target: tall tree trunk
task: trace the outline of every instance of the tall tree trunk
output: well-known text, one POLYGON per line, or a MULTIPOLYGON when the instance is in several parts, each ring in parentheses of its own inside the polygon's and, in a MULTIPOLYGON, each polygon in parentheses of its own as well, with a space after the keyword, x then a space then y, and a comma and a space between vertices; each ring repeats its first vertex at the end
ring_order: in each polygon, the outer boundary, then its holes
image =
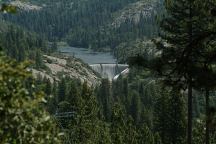
POLYGON ((209 144, 210 133, 209 132, 209 91, 206 87, 206 144, 209 144))
POLYGON ((188 143, 188 144, 192 144, 192 110, 193 112, 192 107, 192 99, 193 101, 192 92, 192 81, 190 81, 188 85, 188 128, 187 133, 188 139, 187 137, 188 143))
MULTIPOLYGON (((192 77, 191 70, 189 71, 188 92, 188 144, 192 144, 192 116, 193 118, 192 114, 193 110, 192 105, 193 101, 192 88, 193 88, 192 85, 192 77)), ((192 18, 193 20, 192 5, 192 1, 194 0, 189 0, 189 23, 188 28, 189 26, 188 32, 189 38, 190 54, 189 52, 190 58, 191 59, 193 59, 193 52, 192 48, 193 48, 192 44, 193 38, 193 25, 192 18)), ((191 61, 192 63, 192 60, 191 61)), ((190 67, 190 64, 189 65, 190 67)))

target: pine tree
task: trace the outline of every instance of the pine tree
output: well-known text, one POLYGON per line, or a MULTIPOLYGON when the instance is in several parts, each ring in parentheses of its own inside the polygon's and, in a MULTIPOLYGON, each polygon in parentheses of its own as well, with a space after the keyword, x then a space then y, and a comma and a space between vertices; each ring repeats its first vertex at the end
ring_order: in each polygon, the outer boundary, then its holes
POLYGON ((52 92, 52 85, 50 81, 50 80, 45 78, 44 83, 45 81, 45 91, 44 91, 47 96, 50 96, 52 92))
POLYGON ((19 49, 17 59, 19 61, 24 61, 26 58, 26 49, 24 49, 28 47, 27 46, 24 41, 20 41, 19 44, 20 42, 19 49))
POLYGON ((126 130, 125 132, 126 128, 126 122, 127 120, 125 116, 126 113, 124 109, 120 104, 116 103, 115 103, 112 110, 111 127, 111 135, 112 141, 113 143, 124 144, 125 142, 126 130))
POLYGON ((134 122, 134 121, 133 119, 130 115, 128 119, 127 117, 126 125, 125 134, 126 132, 125 139, 125 143, 131 144, 135 144, 139 143, 138 137, 139 135, 136 125, 134 122))
POLYGON ((111 89, 111 85, 109 80, 107 79, 102 79, 101 85, 99 89, 98 96, 98 100, 102 108, 103 112, 103 116, 105 117, 106 121, 110 121, 111 117, 111 104, 112 100, 111 89))
POLYGON ((58 99, 57 94, 57 83, 55 80, 54 83, 52 85, 52 94, 50 98, 48 100, 48 105, 47 106, 48 110, 51 114, 55 114, 58 107, 57 106, 58 104, 57 97, 58 99))
POLYGON ((138 141, 139 139, 138 143, 141 144, 160 144, 160 140, 157 136, 155 140, 153 133, 152 132, 147 125, 143 124, 141 125, 140 125, 138 130, 139 134, 139 138, 138 141))
POLYGON ((161 139, 162 143, 169 144, 169 136, 168 131, 169 125, 168 121, 169 117, 168 112, 168 101, 169 95, 167 91, 165 90, 161 90, 160 94, 157 98, 156 96, 156 101, 154 105, 154 131, 158 133, 161 139))
POLYGON ((167 121, 168 119, 168 127, 169 143, 176 144, 183 144, 187 141, 185 141, 186 137, 186 121, 185 117, 186 117, 185 109, 185 105, 183 95, 181 95, 179 90, 177 89, 172 89, 169 96, 167 104, 168 106, 167 112, 168 114, 167 121))
POLYGON ((68 88, 68 93, 66 95, 66 99, 64 99, 73 105, 74 102, 76 102, 76 96, 77 98, 80 94, 79 93, 78 87, 74 80, 73 79, 70 83, 69 90, 68 88))
POLYGON ((57 102, 59 103, 65 100, 66 94, 66 82, 65 78, 62 78, 60 82, 59 81, 57 96, 57 102))
POLYGON ((161 26, 162 31, 161 34, 163 41, 159 40, 159 43, 156 39, 156 44, 158 49, 162 52, 157 64, 156 68, 161 76, 164 76, 166 84, 177 85, 181 87, 187 87, 188 91, 188 131, 187 129, 188 137, 188 144, 192 144, 192 117, 193 119, 192 112, 192 90, 194 86, 193 83, 193 79, 196 74, 195 68, 199 62, 200 58, 200 50, 202 49, 196 47, 193 43, 199 36, 201 29, 197 26, 200 24, 199 19, 195 19, 199 16, 201 10, 197 9, 197 0, 171 0, 169 4, 166 8, 167 13, 166 18, 162 19, 161 26))
POLYGON ((87 82, 85 82, 82 87, 82 89, 81 96, 76 98, 77 101, 74 101, 73 105, 75 114, 75 116, 71 122, 70 127, 71 131, 72 130, 71 134, 71 138, 73 143, 83 143, 90 144, 97 143, 99 140, 100 135, 99 133, 100 129, 98 116, 99 108, 98 110, 98 105, 96 101, 96 97, 93 95, 93 91, 89 88, 87 82))
POLYGON ((216 53, 215 44, 215 40, 216 33, 215 28, 216 20, 214 14, 212 13, 215 9, 216 5, 216 1, 215 0, 211 0, 205 1, 197 0, 196 5, 196 9, 200 11, 198 20, 199 22, 200 32, 198 36, 194 41, 193 44, 197 47, 199 47, 201 55, 200 58, 200 63, 196 68, 196 72, 197 72, 195 76, 197 86, 198 84, 198 90, 200 90, 200 88, 205 90, 205 99, 206 127, 205 142, 208 144, 210 143, 210 130, 209 117, 210 117, 209 113, 210 109, 209 105, 210 99, 210 92, 215 90, 216 86, 216 82, 211 80, 216 78, 215 66, 214 66, 216 61, 215 57, 216 53))
MULTIPOLYGON (((51 118, 51 117, 47 112, 42 105, 44 103, 43 100, 44 98, 41 91, 34 91, 32 92, 27 89, 25 83, 26 80, 32 79, 31 74, 24 69, 29 66, 24 63, 18 63, 11 59, 0 54, 0 105, 1 109, 0 110, 1 117, 0 126, 0 143, 27 143, 31 144, 35 143, 46 144, 61 143, 61 137, 58 129, 55 123, 51 118)), ((34 89, 32 83, 31 88, 34 89)))
POLYGON ((130 113, 134 120, 137 125, 140 121, 141 115, 141 101, 139 96, 138 93, 134 92, 132 93, 132 97, 130 109, 130 113))
POLYGON ((38 49, 36 52, 35 61, 35 66, 38 70, 39 69, 42 67, 43 63, 41 53, 38 49))
POLYGON ((154 108, 154 129, 159 135, 161 139, 162 143, 167 144, 171 144, 169 143, 176 144, 183 144, 185 143, 186 133, 186 121, 185 116, 186 118, 185 110, 185 106, 184 99, 178 90, 170 90, 170 88, 168 89, 161 90, 161 95, 156 98, 156 102, 154 108))

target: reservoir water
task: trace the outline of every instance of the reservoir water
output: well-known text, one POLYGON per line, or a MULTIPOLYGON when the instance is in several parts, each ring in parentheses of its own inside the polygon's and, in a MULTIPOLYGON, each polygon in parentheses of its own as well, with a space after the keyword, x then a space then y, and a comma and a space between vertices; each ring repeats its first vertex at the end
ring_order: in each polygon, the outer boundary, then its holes
POLYGON ((116 63, 116 59, 112 56, 110 52, 95 52, 91 50, 84 48, 78 48, 72 47, 66 46, 68 47, 63 47, 59 48, 59 50, 60 52, 66 54, 64 55, 74 56, 74 57, 82 59, 85 63, 92 64, 107 63, 111 64, 112 62, 112 64, 116 63))
POLYGON ((95 52, 91 50, 83 48, 67 47, 62 47, 58 49, 60 50, 59 51, 65 55, 72 56, 78 58, 79 58, 86 63, 88 63, 93 70, 100 74, 103 78, 107 78, 110 80, 116 79, 118 78, 120 74, 124 74, 121 72, 126 72, 127 75, 128 71, 128 65, 126 64, 116 64, 116 59, 108 52, 95 52))

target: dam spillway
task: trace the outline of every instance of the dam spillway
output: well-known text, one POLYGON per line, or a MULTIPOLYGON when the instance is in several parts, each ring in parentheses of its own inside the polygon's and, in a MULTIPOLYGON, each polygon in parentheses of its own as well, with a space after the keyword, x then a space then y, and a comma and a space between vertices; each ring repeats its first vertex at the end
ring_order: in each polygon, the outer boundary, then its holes
POLYGON ((89 66, 96 72, 100 74, 102 78, 108 78, 109 80, 113 80, 114 78, 117 79, 120 74, 127 69, 128 69, 129 66, 126 64, 93 64, 89 66))

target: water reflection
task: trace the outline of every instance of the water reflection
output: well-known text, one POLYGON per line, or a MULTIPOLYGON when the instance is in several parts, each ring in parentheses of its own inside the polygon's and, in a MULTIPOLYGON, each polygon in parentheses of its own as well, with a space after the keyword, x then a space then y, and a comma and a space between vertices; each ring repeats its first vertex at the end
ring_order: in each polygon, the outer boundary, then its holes
POLYGON ((81 59, 86 63, 90 64, 103 63, 116 63, 116 59, 112 56, 110 52, 95 52, 91 50, 83 48, 67 47, 63 47, 59 49, 59 51, 65 54, 70 56, 74 56, 81 59))

